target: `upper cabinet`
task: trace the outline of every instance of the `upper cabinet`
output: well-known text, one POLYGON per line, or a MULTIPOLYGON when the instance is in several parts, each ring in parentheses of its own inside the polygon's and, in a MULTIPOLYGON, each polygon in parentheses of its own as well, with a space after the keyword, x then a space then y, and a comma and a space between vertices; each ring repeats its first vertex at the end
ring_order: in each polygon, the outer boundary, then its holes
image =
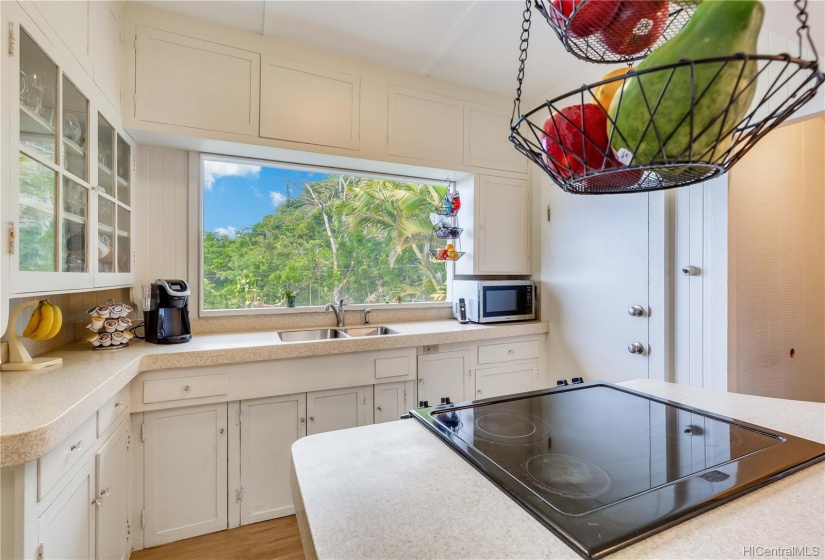
POLYGON ((131 285, 134 256, 131 240, 132 224, 132 172, 134 168, 132 141, 101 114, 101 95, 92 80, 67 59, 66 52, 44 33, 38 25, 19 13, 8 30, 15 36, 15 49, 4 54, 4 79, 19 96, 10 97, 9 126, 4 128, 4 147, 9 151, 8 188, 3 190, 8 199, 8 271, 7 296, 24 295, 29 293, 80 290, 106 286, 131 285), (101 260, 106 253, 116 260, 111 265, 101 260), (73 76, 67 68, 75 68, 73 76))
POLYGON ((360 107, 360 77, 301 64, 270 56, 264 55, 262 60, 261 81, 260 136, 268 138, 355 150, 359 149, 360 107))
POLYGON ((139 26, 136 33, 136 67, 135 116, 138 120, 210 130, 257 136, 259 125, 260 54, 181 35, 139 26))
POLYGON ((493 169, 505 170, 519 173, 527 173, 528 160, 517 151, 509 140, 511 114, 507 110, 466 102, 464 110, 464 154, 463 161, 464 165, 493 169))
POLYGON ((459 100, 395 86, 389 86, 388 97, 388 154, 430 161, 449 163, 462 161, 463 126, 463 103, 459 100))
POLYGON ((90 30, 90 11, 92 7, 88 1, 76 0, 54 1, 33 1, 35 7, 51 25, 59 39, 68 50, 88 72, 92 71, 92 61, 90 41, 91 37, 90 30))
POLYGON ((92 52, 94 81, 106 97, 116 108, 120 109, 120 50, 121 46, 120 29, 119 6, 110 2, 102 1, 90 2, 90 15, 92 34, 96 41, 95 47, 92 52))

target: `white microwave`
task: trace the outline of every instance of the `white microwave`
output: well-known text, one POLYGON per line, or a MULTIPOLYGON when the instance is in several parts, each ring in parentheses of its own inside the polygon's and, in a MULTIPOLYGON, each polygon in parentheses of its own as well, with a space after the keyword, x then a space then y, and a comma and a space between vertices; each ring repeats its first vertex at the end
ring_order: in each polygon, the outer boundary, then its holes
POLYGON ((485 323, 519 321, 535 319, 534 294, 535 289, 533 281, 527 280, 503 280, 489 281, 455 280, 453 284, 453 300, 454 314, 458 319, 460 314, 459 307, 460 300, 464 300, 466 312, 466 317, 469 321, 477 323, 485 323))

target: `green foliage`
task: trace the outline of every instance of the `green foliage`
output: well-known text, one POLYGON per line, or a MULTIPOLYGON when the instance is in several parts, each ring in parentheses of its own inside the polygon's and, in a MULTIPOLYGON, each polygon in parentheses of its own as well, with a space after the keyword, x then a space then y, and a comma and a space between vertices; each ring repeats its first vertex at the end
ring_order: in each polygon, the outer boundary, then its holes
POLYGON ((237 231, 234 237, 204 231, 204 308, 209 309, 231 309, 284 306, 287 294, 295 295, 297 306, 322 305, 345 295, 354 303, 381 303, 389 301, 420 302, 444 300, 446 293, 446 269, 443 263, 431 263, 428 252, 432 238, 429 214, 445 193, 444 187, 343 176, 332 176, 325 180, 299 185, 300 191, 254 225, 237 231))

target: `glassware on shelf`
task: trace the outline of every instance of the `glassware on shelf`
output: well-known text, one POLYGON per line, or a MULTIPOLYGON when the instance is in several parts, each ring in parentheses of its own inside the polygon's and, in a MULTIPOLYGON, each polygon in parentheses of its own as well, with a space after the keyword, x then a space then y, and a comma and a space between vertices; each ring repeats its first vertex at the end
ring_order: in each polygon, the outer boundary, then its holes
POLYGON ((113 198, 116 196, 115 186, 115 174, 112 170, 114 149, 115 135, 114 129, 103 116, 99 114, 98 117, 98 185, 104 189, 105 194, 113 198))
POLYGON ((21 147, 39 159, 56 162, 55 111, 57 104, 57 67, 45 53, 25 31, 21 28, 20 39, 20 103, 19 107, 20 117, 19 139, 21 147))
POLYGON ((79 118, 71 112, 65 112, 63 119, 63 133, 66 138, 76 143, 80 142, 82 135, 82 129, 79 118))

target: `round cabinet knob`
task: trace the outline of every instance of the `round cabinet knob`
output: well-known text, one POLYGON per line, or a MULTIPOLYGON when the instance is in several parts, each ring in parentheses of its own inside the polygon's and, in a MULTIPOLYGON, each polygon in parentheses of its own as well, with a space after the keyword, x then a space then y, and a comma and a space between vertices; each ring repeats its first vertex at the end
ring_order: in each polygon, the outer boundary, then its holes
POLYGON ((225 429, 224 428, 221 428, 219 429, 219 433, 222 437, 225 433, 225 429))
POLYGON ((483 392, 479 389, 477 392, 477 394, 481 395, 482 393, 483 392))
POLYGON ((512 350, 511 348, 509 351, 508 349, 508 354, 512 355, 514 352, 513 348, 512 350))
POLYGON ((299 420, 300 423, 303 424, 306 422, 305 418, 303 417, 302 416, 299 420))
POLYGON ((114 408, 118 408, 122 406, 123 406, 123 401, 119 401, 114 404, 114 408))
POLYGON ((189 392, 191 389, 192 388, 188 385, 187 385, 183 387, 184 392, 189 392))
POLYGON ((695 266, 689 265, 690 266, 683 267, 682 270, 683 274, 689 276, 695 276, 699 275, 701 271, 700 270, 699 268, 695 266))
POLYGON ((82 449, 83 445, 82 439, 76 443, 71 445, 70 448, 70 452, 71 452, 82 449))
POLYGON ((377 411, 381 412, 382 411, 382 407, 380 406, 378 406, 377 409, 377 411))
POLYGON ((420 380, 419 378, 419 383, 422 384, 424 383, 424 379, 422 377, 420 380))
POLYGON ((634 305, 628 309, 628 313, 630 316, 637 317, 643 317, 645 314, 645 310, 642 306, 638 305, 634 305))
POLYGON ((310 422, 314 422, 315 421, 313 416, 310 416, 309 419, 310 422))
POLYGON ((645 348, 643 344, 639 342, 634 342, 628 346, 628 351, 633 354, 644 354, 645 348))

